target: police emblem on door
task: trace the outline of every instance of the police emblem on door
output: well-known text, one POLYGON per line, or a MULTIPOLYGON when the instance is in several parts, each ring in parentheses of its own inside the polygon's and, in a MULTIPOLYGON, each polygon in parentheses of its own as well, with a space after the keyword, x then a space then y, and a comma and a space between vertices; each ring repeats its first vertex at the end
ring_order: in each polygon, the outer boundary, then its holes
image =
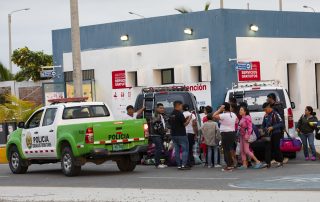
POLYGON ((32 145, 32 138, 31 133, 27 133, 26 138, 26 144, 29 149, 31 149, 32 145))

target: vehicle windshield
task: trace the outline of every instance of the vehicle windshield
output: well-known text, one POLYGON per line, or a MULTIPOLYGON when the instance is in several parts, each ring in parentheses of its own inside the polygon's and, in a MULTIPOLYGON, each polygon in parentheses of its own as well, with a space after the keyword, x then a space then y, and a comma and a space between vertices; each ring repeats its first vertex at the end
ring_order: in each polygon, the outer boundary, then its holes
POLYGON ((231 92, 228 97, 232 97, 236 98, 238 103, 240 102, 244 102, 248 104, 248 107, 250 111, 257 112, 261 112, 263 111, 262 106, 267 100, 267 95, 271 93, 275 93, 276 97, 277 97, 277 101, 281 102, 283 104, 284 108, 286 108, 286 104, 284 95, 283 90, 252 90, 248 91, 243 91, 231 92))
POLYGON ((93 106, 88 105, 90 106, 80 106, 70 107, 66 107, 63 112, 63 119, 77 119, 84 118, 101 117, 105 117, 110 116, 110 114, 106 106, 104 105, 91 105, 93 106))

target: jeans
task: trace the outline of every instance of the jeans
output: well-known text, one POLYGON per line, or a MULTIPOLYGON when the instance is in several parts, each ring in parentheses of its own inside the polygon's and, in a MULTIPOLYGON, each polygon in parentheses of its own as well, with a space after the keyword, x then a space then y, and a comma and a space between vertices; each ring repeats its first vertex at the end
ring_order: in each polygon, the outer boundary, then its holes
POLYGON ((188 135, 189 149, 188 164, 190 166, 194 165, 195 163, 195 161, 193 153, 193 147, 195 143, 195 134, 190 133, 186 134, 188 135))
POLYGON ((303 145, 303 148, 305 157, 309 157, 308 144, 308 142, 312 153, 313 158, 314 157, 316 157, 316 151, 314 143, 314 139, 315 137, 313 133, 308 133, 310 134, 301 134, 300 137, 302 141, 303 145))
POLYGON ((208 166, 212 166, 217 165, 219 164, 219 160, 218 157, 219 151, 218 146, 207 146, 208 150, 208 166))
POLYGON ((151 136, 152 138, 152 143, 156 144, 155 145, 155 166, 161 165, 160 164, 160 160, 162 152, 163 146, 163 141, 161 136, 158 136, 154 135, 156 136, 151 136))
POLYGON ((187 165, 189 152, 189 146, 188 137, 186 136, 172 136, 172 140, 174 145, 175 153, 175 155, 176 163, 178 167, 185 166, 187 165), (182 159, 180 159, 180 147, 182 150, 182 159))
POLYGON ((234 149, 234 147, 236 139, 236 132, 221 132, 222 141, 222 145, 224 152, 224 157, 227 164, 227 167, 231 167, 234 166, 233 158, 232 157, 232 153, 231 153, 234 149))

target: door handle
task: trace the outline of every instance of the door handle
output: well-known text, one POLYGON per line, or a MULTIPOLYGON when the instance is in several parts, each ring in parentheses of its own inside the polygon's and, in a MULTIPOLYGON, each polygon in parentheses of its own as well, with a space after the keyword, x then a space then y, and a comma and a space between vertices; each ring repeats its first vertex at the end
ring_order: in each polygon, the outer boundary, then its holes
POLYGON ((55 131, 51 129, 49 132, 53 132, 55 131))
POLYGON ((37 130, 36 132, 35 130, 34 134, 38 134, 37 130))

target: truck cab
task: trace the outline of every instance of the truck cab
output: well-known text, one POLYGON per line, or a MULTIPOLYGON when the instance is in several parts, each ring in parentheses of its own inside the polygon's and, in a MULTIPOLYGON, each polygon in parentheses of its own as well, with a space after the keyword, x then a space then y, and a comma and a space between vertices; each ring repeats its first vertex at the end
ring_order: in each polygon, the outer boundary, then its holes
POLYGON ((145 119, 135 120, 114 120, 113 116, 106 105, 101 102, 82 102, 81 98, 77 103, 74 99, 61 99, 63 100, 41 108, 34 112, 25 123, 21 122, 18 129, 9 136, 7 144, 7 157, 11 171, 14 173, 25 173, 31 164, 40 164, 61 162, 61 166, 63 173, 67 176, 74 176, 79 174, 81 170, 81 166, 88 162, 92 162, 96 164, 100 164, 108 160, 116 161, 118 166, 121 171, 133 171, 136 165, 136 162, 140 160, 140 155, 147 151, 148 135, 148 127, 145 119))

